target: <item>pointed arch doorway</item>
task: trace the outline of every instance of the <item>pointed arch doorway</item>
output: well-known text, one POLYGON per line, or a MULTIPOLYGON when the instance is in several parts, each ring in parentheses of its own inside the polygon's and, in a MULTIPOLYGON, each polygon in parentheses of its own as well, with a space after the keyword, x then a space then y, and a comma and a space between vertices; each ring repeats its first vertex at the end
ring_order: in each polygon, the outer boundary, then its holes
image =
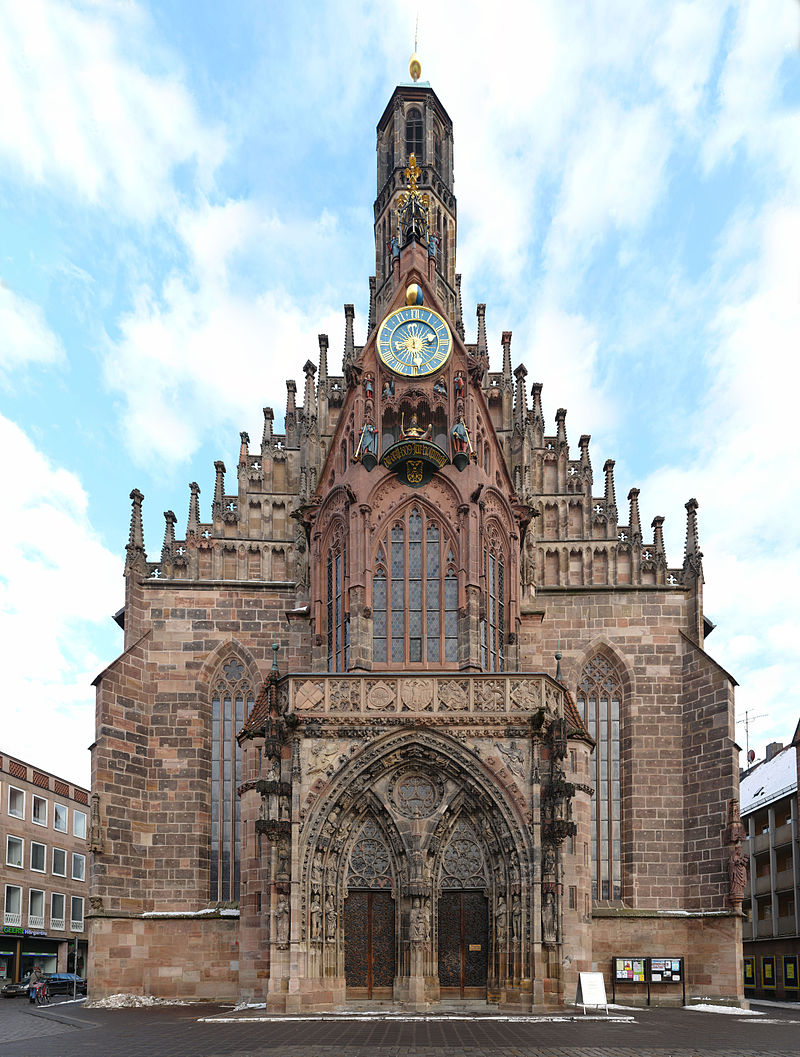
POLYGON ((344 905, 344 952, 346 993, 348 998, 392 999, 396 967, 396 915, 390 855, 383 833, 375 820, 369 817, 362 827, 351 851, 347 882, 347 893, 344 905))
POLYGON ((473 829, 467 821, 462 820, 455 826, 442 857, 440 889, 438 904, 438 960, 441 998, 486 999, 487 990, 489 933, 488 904, 484 854, 473 829))

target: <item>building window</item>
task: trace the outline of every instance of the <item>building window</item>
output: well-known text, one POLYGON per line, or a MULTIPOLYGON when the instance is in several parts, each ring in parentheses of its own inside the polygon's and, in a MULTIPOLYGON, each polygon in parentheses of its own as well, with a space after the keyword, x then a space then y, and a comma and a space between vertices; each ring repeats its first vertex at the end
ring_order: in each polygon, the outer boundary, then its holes
POLYGON ((386 180, 390 177, 394 168, 394 125, 390 124, 387 129, 385 134, 386 154, 386 180))
POLYGON ((21 911, 22 903, 22 891, 21 887, 13 885, 5 885, 5 891, 4 914, 4 926, 22 927, 22 915, 21 911))
POLYGON ((596 747, 591 765, 593 769, 592 777, 596 792, 591 802, 592 849, 592 885, 593 899, 622 899, 620 821, 620 708, 622 693, 621 681, 614 667, 605 657, 597 656, 586 665, 579 681, 577 695, 578 707, 589 732, 596 742, 596 747))
POLYGON ((378 547, 373 585, 373 660, 375 664, 414 665, 456 665, 458 658, 458 587, 454 551, 441 526, 415 505, 406 515, 395 522, 378 547))
POLYGON ((346 671, 350 664, 349 615, 346 611, 346 543, 342 537, 335 536, 328 553, 326 575, 327 645, 327 663, 329 671, 346 671))
POLYGON ((34 794, 32 800, 32 820, 36 825, 47 826, 47 813, 48 801, 43 797, 34 794))
POLYGON ((8 796, 8 814, 14 818, 24 819, 25 815, 25 795, 24 791, 13 787, 9 787, 8 796))
POLYGON ((210 897, 212 901, 229 901, 239 899, 240 871, 239 847, 240 841, 240 804, 237 789, 241 781, 241 749, 235 736, 242 727, 254 704, 253 692, 243 664, 234 659, 223 666, 212 695, 212 782, 210 876, 210 897))
POLYGON ((45 895, 44 891, 30 888, 29 893, 28 928, 44 929, 45 925, 45 895))
POLYGON ((46 845, 32 841, 30 847, 30 869, 37 872, 45 872, 46 868, 46 845))
POLYGON ((73 808, 73 836, 86 839, 86 829, 87 817, 86 813, 73 808))
POLYGON ((486 615, 481 621, 481 642, 482 664, 485 671, 505 671, 505 641, 506 637, 505 620, 505 568, 502 554, 494 547, 487 547, 484 552, 484 568, 486 615))
POLYGON ((66 876, 67 853, 64 849, 56 848, 52 848, 52 861, 51 865, 52 873, 57 876, 66 876))
POLYGON ((577 908, 577 886, 569 886, 569 893, 568 897, 569 901, 569 909, 573 910, 577 908))
POLYGON ((85 880, 85 856, 78 853, 72 853, 72 877, 74 880, 83 881, 85 880))
POLYGON ((51 896, 51 915, 50 926, 52 930, 63 931, 65 928, 65 898, 64 894, 54 893, 51 896))
POLYGON ((6 850, 6 865, 21 869, 23 865, 24 847, 24 841, 20 838, 11 835, 7 835, 6 850))
POLYGON ((434 133, 433 141, 434 157, 434 165, 437 171, 440 175, 444 175, 442 167, 442 144, 441 135, 437 129, 434 133))
POLYGON ((417 163, 420 165, 424 162, 423 147, 423 124, 421 112, 416 108, 411 108, 408 112, 406 118, 406 154, 408 159, 412 153, 415 154, 417 163))
POLYGON ((58 803, 54 803, 53 821, 54 829, 60 832, 68 833, 68 810, 66 806, 58 803))
POLYGON ((82 897, 71 896, 71 905, 70 928, 72 932, 82 932, 84 927, 84 901, 82 897))

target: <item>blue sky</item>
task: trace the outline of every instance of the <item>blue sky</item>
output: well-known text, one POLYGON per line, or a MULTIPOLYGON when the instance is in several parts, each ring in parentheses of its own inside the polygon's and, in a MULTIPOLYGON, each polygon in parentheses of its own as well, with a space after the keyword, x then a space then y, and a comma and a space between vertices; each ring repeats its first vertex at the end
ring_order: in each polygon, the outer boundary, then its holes
MULTIPOLYGON (((189 480, 199 481, 204 517, 209 515, 215 458, 234 466, 241 428, 259 439, 264 404, 283 417, 286 376, 299 379, 321 331, 329 333, 334 367, 343 344, 343 303, 355 303, 357 342, 365 339, 375 185, 375 126, 396 83, 406 80, 415 13, 404 3, 54 3, 0 3, 0 441, 4 452, 0 552, 0 634, 5 687, 0 749, 87 784, 94 718, 92 677, 121 650, 121 634, 109 617, 123 602, 122 564, 133 486, 145 493, 145 542, 151 558, 160 552, 165 508, 187 517, 189 480)), ((475 338, 475 303, 485 301, 493 368, 500 366, 500 332, 513 330, 512 359, 544 386, 545 417, 566 406, 569 440, 590 432, 596 478, 606 458, 615 458, 618 502, 637 485, 644 523, 663 513, 670 564, 682 563, 686 499, 698 497, 708 616, 718 624, 707 650, 739 680, 738 711, 752 714, 751 746, 789 738, 800 714, 798 486, 795 460, 800 307, 799 13, 795 0, 653 4, 650 0, 481 4, 465 0, 422 5, 419 28, 422 69, 454 121, 459 250, 468 341, 475 338)))

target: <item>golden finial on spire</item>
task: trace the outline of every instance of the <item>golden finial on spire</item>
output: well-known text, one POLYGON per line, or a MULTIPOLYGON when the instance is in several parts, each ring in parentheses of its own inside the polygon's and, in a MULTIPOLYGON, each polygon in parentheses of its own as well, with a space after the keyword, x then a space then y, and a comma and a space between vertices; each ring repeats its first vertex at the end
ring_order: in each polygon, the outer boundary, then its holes
POLYGON ((418 15, 417 13, 415 28, 415 33, 414 50, 409 63, 409 72, 412 79, 415 82, 419 80, 421 75, 421 64, 417 54, 418 30, 418 15))

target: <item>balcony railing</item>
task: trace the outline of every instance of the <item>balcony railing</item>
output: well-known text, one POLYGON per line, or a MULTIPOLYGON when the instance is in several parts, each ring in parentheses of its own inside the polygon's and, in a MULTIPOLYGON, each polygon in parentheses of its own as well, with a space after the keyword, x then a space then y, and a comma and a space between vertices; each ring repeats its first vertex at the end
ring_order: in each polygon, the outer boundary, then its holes
POLYGON ((51 930, 56 931, 64 931, 65 927, 65 919, 62 917, 58 918, 54 917, 51 917, 50 926, 51 930))
POLYGON ((540 673, 487 674, 441 673, 401 673, 376 671, 371 673, 322 675, 314 673, 289 675, 281 680, 279 691, 286 710, 302 719, 330 715, 340 718, 343 714, 362 715, 372 719, 383 716, 411 719, 416 715, 474 715, 484 717, 491 715, 529 715, 543 709, 556 713, 561 711, 563 690, 551 677, 540 673))
POLYGON ((83 932, 84 926, 83 919, 77 920, 71 918, 70 924, 70 928, 72 932, 83 932))
POLYGON ((45 926, 45 919, 44 915, 37 915, 29 913, 28 918, 28 928, 43 929, 45 926))
POLYGON ((22 924, 22 914, 8 911, 5 911, 4 916, 4 925, 20 927, 22 924))

